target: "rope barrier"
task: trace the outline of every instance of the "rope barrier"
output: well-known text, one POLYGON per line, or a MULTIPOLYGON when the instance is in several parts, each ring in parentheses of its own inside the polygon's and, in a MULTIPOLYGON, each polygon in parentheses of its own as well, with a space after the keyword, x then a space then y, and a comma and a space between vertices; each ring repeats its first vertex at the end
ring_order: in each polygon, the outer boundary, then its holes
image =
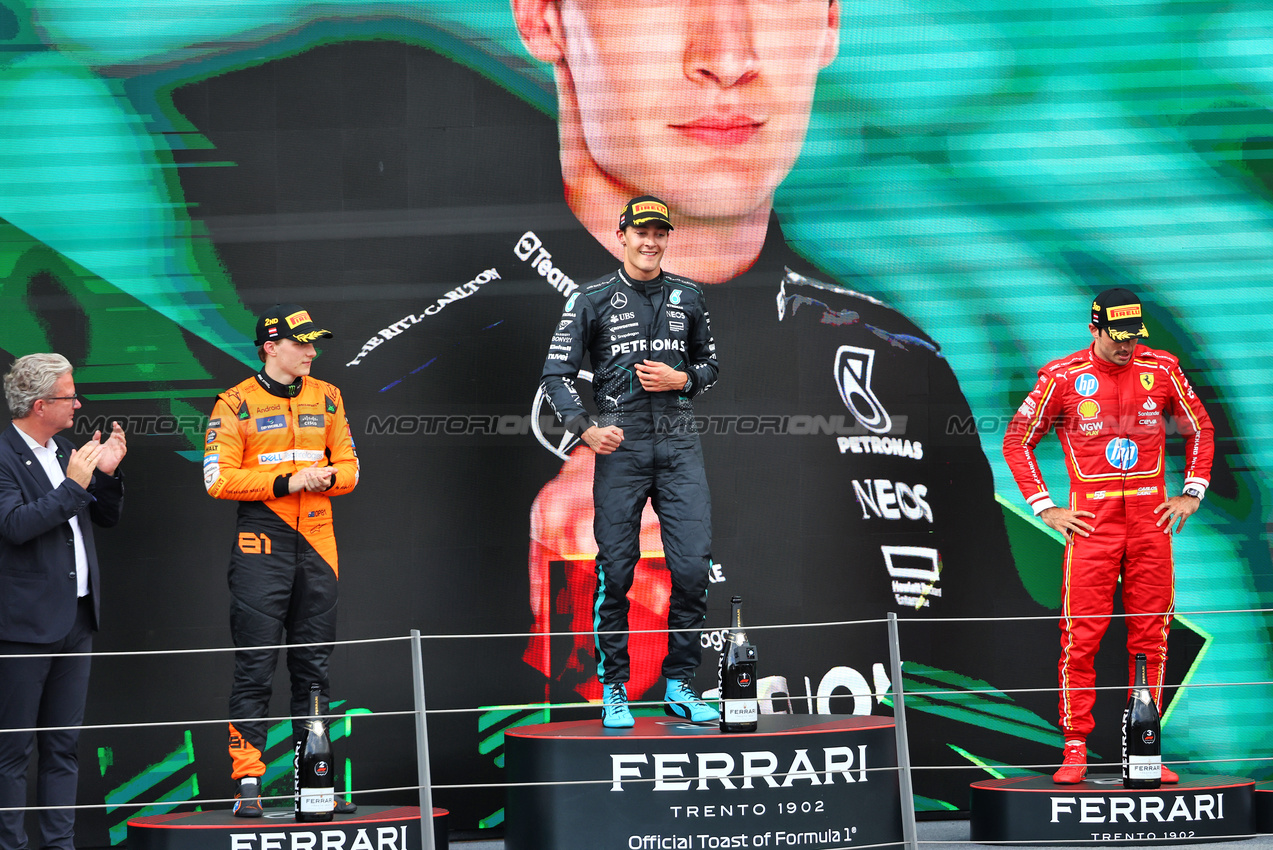
MULTIPOLYGON (((529 632, 413 635, 295 644, 179 649, 0 655, 4 658, 28 658, 86 656, 102 658, 162 657, 289 649, 322 646, 336 647, 410 643, 418 665, 418 649, 423 641, 593 637, 594 631, 529 632)), ((748 626, 748 632, 888 625, 893 627, 972 622, 989 625, 1029 621, 1057 621, 1059 614, 1041 616, 933 618, 896 617, 748 626)), ((416 785, 386 786, 339 792, 363 800, 376 795, 416 792, 492 790, 520 787, 605 785, 614 782, 614 777, 533 782, 489 782, 435 783, 423 780, 416 785)), ((997 688, 902 688, 900 677, 906 668, 899 664, 885 692, 866 694, 877 701, 901 706, 905 698, 973 698, 984 695, 1004 696, 1017 694, 1058 693, 1059 687, 997 688)), ((421 728, 425 717, 488 713, 492 711, 584 710, 596 712, 599 704, 590 702, 525 703, 464 707, 358 711, 359 718, 416 718, 421 728)), ((250 720, 272 723, 309 719, 290 715, 262 717, 85 724, 78 726, 36 727, 0 730, 4 732, 29 733, 74 730, 90 731, 218 726, 250 720)), ((1060 766, 1059 762, 1029 763, 910 764, 899 751, 899 766, 853 767, 853 773, 897 774, 908 779, 912 772, 976 771, 980 773, 1051 770, 1060 766)), ((234 797, 198 797, 183 801, 168 799, 103 803, 80 803, 73 806, 25 806, 21 809, 33 811, 60 809, 93 810, 142 809, 159 806, 166 809, 196 805, 229 805, 234 797)), ((829 771, 794 770, 760 775, 739 773, 676 777, 678 781, 802 781, 829 771)), ((1273 608, 1261 608, 1070 616, 1065 619, 1124 619, 1138 616, 1161 617, 1169 614, 1179 617, 1270 614, 1273 608)), ((1256 756, 1162 760, 1168 766, 1240 765, 1256 769, 1273 762, 1273 756, 1256 756)), ((1164 688, 1183 690, 1193 688, 1243 688, 1271 685, 1273 681, 1256 681, 1163 683, 1164 688)), ((865 695, 839 692, 829 694, 789 693, 782 697, 795 703, 816 699, 832 704, 859 699, 865 695)), ((853 850, 887 847, 968 843, 962 840, 918 840, 912 831, 905 841, 866 845, 845 845, 853 850)), ((700 628, 632 630, 628 634, 700 633, 713 631, 700 628)), ((1073 691, 1127 691, 1126 683, 1069 689, 1073 691)), ((624 777, 625 784, 656 783, 667 779, 666 777, 624 777)), ((663 700, 631 701, 632 708, 663 707, 663 700)), ((262 795, 264 801, 281 802, 293 800, 292 794, 262 795)), ((354 715, 330 712, 322 718, 334 722, 354 715)), ((1051 840, 978 843, 1034 844, 1047 845, 1051 840)), ((1224 838, 1230 840, 1263 835, 1254 833, 1224 838)), ((422 687, 417 702, 422 706, 422 687)))
MULTIPOLYGON (((290 643, 244 646, 149 650, 117 650, 85 652, 0 654, 0 658, 95 657, 99 658, 145 656, 217 654, 326 646, 338 647, 382 643, 406 643, 413 639, 408 635, 302 643, 290 643)), ((1251 609, 1210 609, 1186 611, 1092 614, 1008 616, 943 618, 898 618, 899 624, 908 625, 963 623, 1006 623, 1026 621, 1045 621, 1093 619, 1124 619, 1136 617, 1161 617, 1169 614, 1174 617, 1233 614, 1273 614, 1273 608, 1251 609)), ((529 631, 490 633, 422 634, 420 639, 425 641, 513 639, 564 637, 591 637, 595 634, 657 634, 710 632, 714 630, 690 627, 677 629, 633 629, 617 631, 529 631)), ((748 625, 749 632, 795 629, 809 629, 887 624, 887 618, 864 619, 795 623, 748 625)))

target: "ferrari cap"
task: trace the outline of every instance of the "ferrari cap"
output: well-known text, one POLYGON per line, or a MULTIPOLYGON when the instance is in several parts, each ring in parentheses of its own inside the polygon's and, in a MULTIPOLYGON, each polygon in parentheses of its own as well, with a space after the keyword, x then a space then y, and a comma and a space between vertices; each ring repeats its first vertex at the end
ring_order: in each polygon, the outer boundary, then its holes
POLYGON ((1122 342, 1138 337, 1149 337, 1143 322, 1141 303, 1134 293, 1124 288, 1115 288, 1104 291, 1097 295, 1092 305, 1091 323, 1098 328, 1106 330, 1111 339, 1122 342))

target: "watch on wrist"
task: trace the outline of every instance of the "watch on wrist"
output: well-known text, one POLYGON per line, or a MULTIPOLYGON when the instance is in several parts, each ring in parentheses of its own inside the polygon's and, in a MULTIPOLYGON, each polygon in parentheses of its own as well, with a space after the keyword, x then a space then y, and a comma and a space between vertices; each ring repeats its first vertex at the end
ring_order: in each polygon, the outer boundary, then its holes
POLYGON ((1195 497, 1201 501, 1204 495, 1204 490, 1199 486, 1194 483, 1183 488, 1183 495, 1195 497))

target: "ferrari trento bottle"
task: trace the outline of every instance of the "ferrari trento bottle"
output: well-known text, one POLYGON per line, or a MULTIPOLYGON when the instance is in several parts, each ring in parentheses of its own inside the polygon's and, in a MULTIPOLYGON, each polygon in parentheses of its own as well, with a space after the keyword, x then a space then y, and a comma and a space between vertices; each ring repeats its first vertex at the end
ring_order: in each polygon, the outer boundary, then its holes
POLYGON ((309 717, 305 724, 305 733, 303 738, 298 737, 294 754, 295 802, 295 820, 299 822, 319 822, 332 820, 335 805, 334 786, 334 776, 331 745, 325 722, 321 719, 320 702, 320 685, 311 684, 308 711, 309 717))
POLYGON ((1135 676, 1131 694, 1123 717, 1123 783, 1125 788, 1151 789, 1161 787, 1161 761, 1160 718, 1147 681, 1147 661, 1145 653, 1138 653, 1136 657, 1135 676))
POLYGON ((755 646, 749 642, 741 620, 741 596, 732 596, 731 626, 726 635, 726 645, 720 656, 719 677, 721 700, 721 712, 720 727, 723 732, 730 733, 754 732, 757 728, 759 713, 756 674, 757 651, 755 646))

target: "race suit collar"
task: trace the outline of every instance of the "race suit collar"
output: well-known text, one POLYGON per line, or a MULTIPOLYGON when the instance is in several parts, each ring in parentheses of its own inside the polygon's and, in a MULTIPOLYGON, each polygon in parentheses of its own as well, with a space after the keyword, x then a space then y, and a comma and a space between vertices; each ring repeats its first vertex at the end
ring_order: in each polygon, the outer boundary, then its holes
POLYGON ((283 384, 269 377, 262 368, 255 376, 258 383, 270 394, 282 398, 292 398, 298 396, 302 388, 304 380, 303 376, 297 378, 291 384, 283 384))
POLYGON ((1130 358, 1126 364, 1121 365, 1105 360, 1097 355, 1095 348, 1095 342, 1089 348, 1089 360, 1094 366, 1102 371, 1111 373, 1120 372, 1131 367, 1136 362, 1136 356, 1134 355, 1130 358))
POLYGON ((634 280, 626 274, 622 266, 618 271, 619 276, 628 286, 637 291, 643 293, 653 293, 664 286, 665 273, 661 270, 657 276, 649 280, 643 281, 634 280))

